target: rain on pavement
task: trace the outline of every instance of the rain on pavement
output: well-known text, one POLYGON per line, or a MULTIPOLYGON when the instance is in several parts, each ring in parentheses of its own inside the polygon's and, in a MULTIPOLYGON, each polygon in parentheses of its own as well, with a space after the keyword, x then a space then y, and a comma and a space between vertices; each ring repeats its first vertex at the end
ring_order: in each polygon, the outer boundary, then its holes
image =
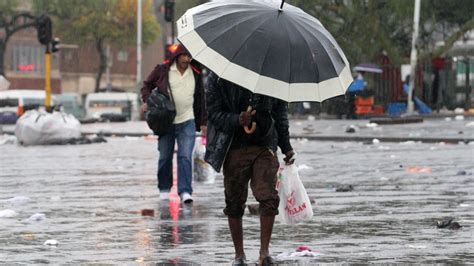
MULTIPOLYGON (((36 146, 0 145, 0 211, 13 210, 13 217, 0 217, 0 261, 7 264, 16 263, 115 263, 119 264, 148 263, 164 263, 188 265, 230 264, 233 258, 233 247, 222 210, 224 206, 222 176, 218 176, 214 184, 193 183, 195 203, 185 207, 176 195, 168 202, 159 202, 155 176, 157 160, 156 141, 142 137, 109 137, 107 143, 70 146, 36 146), (154 209, 154 216, 141 216, 141 209, 154 209), (60 242, 57 246, 42 245, 51 238, 60 242), (44 218, 28 219, 36 213, 45 214, 44 218)), ((296 226, 276 223, 270 249, 274 257, 284 252, 292 252, 299 246, 308 246, 320 256, 283 261, 287 265, 311 265, 317 263, 336 263, 397 262, 426 263, 445 262, 456 263, 474 261, 473 249, 474 201, 474 144, 456 144, 406 142, 398 143, 324 142, 293 138, 292 143, 298 153, 297 164, 301 167, 300 174, 311 199, 315 201, 313 220, 296 226), (434 224, 437 220, 452 217, 463 226, 460 230, 438 229, 434 224), (355 189, 349 192, 335 192, 336 187, 351 184, 355 189)), ((259 218, 246 212, 244 219, 244 240, 248 259, 254 263, 258 257, 259 239, 259 218)), ((256 203, 250 195, 248 203, 256 203)))

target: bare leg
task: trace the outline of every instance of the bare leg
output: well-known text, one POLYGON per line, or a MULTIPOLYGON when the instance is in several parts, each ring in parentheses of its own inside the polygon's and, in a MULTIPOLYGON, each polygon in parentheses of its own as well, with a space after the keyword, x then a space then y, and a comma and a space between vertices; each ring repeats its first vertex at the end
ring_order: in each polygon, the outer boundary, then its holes
POLYGON ((245 258, 245 256, 243 244, 243 236, 242 219, 232 218, 229 217, 228 220, 229 227, 234 245, 235 251, 235 258, 245 258))
POLYGON ((261 244, 260 251, 259 264, 261 264, 264 258, 268 256, 269 256, 269 245, 272 233, 272 231, 274 223, 275 216, 260 216, 260 236, 261 244))

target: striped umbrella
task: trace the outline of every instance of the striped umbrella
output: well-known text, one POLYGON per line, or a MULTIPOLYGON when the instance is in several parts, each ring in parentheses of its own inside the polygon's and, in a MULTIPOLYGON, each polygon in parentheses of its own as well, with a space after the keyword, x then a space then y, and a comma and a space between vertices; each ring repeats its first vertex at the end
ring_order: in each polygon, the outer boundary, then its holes
POLYGON ((210 2, 190 9, 177 21, 178 39, 189 51, 194 58, 214 72, 220 77, 237 84, 255 93, 271 96, 288 102, 307 101, 321 101, 344 93, 352 81, 349 64, 342 50, 331 35, 318 20, 298 8, 283 2, 256 0, 224 0, 210 2))

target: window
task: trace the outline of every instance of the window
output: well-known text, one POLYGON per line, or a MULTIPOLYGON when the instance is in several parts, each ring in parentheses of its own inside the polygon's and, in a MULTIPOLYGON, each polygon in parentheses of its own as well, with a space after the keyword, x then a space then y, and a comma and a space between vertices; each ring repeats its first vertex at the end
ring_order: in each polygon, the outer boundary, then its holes
POLYGON ((14 107, 18 106, 19 102, 18 99, 10 99, 6 98, 8 99, 0 99, 0 107, 14 107))
POLYGON ((25 98, 23 99, 24 105, 44 105, 45 99, 37 98, 25 98))
POLYGON ((470 76, 470 81, 471 87, 474 83, 474 61, 467 59, 469 60, 463 59, 465 60, 458 60, 456 64, 456 73, 457 71, 456 80, 456 85, 460 87, 465 86, 466 84, 466 74, 467 68, 466 68, 468 63, 470 64, 469 71, 470 73, 469 78, 470 76))
POLYGON ((126 100, 93 100, 95 101, 90 101, 89 106, 92 107, 119 107, 124 108, 122 107, 127 107, 131 104, 130 101, 126 100))
POLYGON ((13 45, 12 50, 12 71, 19 73, 29 73, 42 74, 44 71, 44 48, 39 45, 20 43, 18 43, 13 45))
POLYGON ((123 50, 120 50, 117 54, 117 59, 118 61, 122 61, 124 62, 128 61, 128 52, 123 50))

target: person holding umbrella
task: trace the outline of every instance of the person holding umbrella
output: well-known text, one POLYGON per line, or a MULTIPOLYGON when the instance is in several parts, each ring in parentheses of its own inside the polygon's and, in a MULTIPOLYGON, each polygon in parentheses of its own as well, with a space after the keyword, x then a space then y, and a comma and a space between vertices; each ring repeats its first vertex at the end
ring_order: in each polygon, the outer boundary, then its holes
POLYGON ((178 39, 190 52, 193 58, 213 72, 208 80, 206 95, 206 103, 208 110, 208 123, 206 160, 218 171, 223 167, 226 206, 224 211, 227 215, 236 255, 234 265, 245 265, 245 254, 243 246, 242 220, 249 182, 253 193, 259 203, 261 231, 259 264, 270 265, 273 261, 269 255, 269 245, 278 204, 278 197, 275 189, 276 175, 279 165, 276 152, 278 146, 285 156, 285 163, 290 164, 294 162, 294 152, 289 141, 289 126, 287 112, 287 102, 296 102, 321 101, 335 96, 344 95, 352 80, 349 64, 341 49, 332 36, 317 19, 307 14, 299 8, 282 2, 255 0, 216 0, 190 9, 177 21, 178 39))
POLYGON ((289 138, 289 128, 287 103, 278 99, 253 93, 235 84, 220 78, 211 72, 208 80, 206 95, 206 104, 208 112, 208 138, 205 160, 209 163, 219 172, 223 165, 225 197, 226 204, 224 212, 228 217, 228 222, 235 249, 235 264, 243 264, 245 260, 243 241, 242 219, 248 194, 248 187, 249 181, 254 196, 259 203, 260 223, 261 230, 260 237, 261 242, 259 263, 268 264, 272 262, 269 253, 269 246, 275 217, 278 213, 279 197, 276 189, 277 173, 279 164, 276 152, 278 146, 285 155, 285 162, 291 165, 294 161, 294 153, 289 138), (248 134, 244 127, 250 127, 253 121, 257 124, 254 133, 248 134), (252 110, 247 109, 250 103, 252 110))

